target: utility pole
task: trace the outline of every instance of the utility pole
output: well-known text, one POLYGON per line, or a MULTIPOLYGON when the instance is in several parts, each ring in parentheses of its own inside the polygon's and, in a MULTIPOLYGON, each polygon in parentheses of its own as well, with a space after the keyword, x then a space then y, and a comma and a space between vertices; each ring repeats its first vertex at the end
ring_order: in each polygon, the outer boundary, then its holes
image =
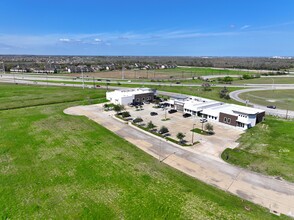
POLYGON ((5 73, 5 66, 3 61, 2 63, 2 67, 4 75, 5 73))
POLYGON ((122 66, 122 70, 121 75, 123 81, 125 79, 124 70, 124 66, 122 66))
POLYGON ((93 87, 95 90, 95 79, 93 75, 93 87))
POLYGON ((85 87, 84 80, 84 76, 83 69, 81 67, 82 77, 82 84, 83 90, 85 87))
POLYGON ((287 102, 286 115, 285 119, 286 118, 287 121, 288 117, 288 107, 289 103, 287 102))

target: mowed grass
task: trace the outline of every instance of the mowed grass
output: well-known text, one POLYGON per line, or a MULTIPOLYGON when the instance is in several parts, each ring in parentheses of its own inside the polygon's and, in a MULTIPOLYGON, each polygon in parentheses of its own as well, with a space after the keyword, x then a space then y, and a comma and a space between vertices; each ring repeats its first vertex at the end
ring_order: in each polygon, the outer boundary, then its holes
POLYGON ((217 75, 240 75, 247 74, 251 75, 255 73, 243 71, 238 70, 220 69, 207 68, 195 67, 190 67, 192 68, 186 67, 176 67, 178 68, 170 69, 156 70, 156 72, 175 73, 182 73, 186 76, 189 76, 189 74, 192 76, 198 76, 217 75))
MULTIPOLYGON (((278 217, 271 214, 265 209, 231 195, 194 179, 161 163, 103 127, 84 117, 64 115, 63 111, 66 107, 87 103, 87 96, 79 89, 81 100, 77 101, 57 104, 44 104, 39 106, 29 107, 22 108, 0 111, 0 215, 2 219, 288 219, 284 216, 278 217)), ((33 87, 32 92, 22 97, 25 101, 46 92, 46 87, 41 88, 33 87), (34 93, 35 88, 39 93, 34 93)), ((7 86, 6 100, 1 101, 6 104, 10 102, 9 90, 13 95, 17 90, 28 89, 21 86, 7 86)), ((54 91, 58 101, 64 92, 62 87, 54 91)), ((104 99, 104 93, 97 90, 96 101, 104 99)))
POLYGON ((263 105, 265 106, 270 105, 274 105, 278 108, 283 109, 294 110, 294 91, 293 89, 285 90, 278 90, 272 89, 274 90, 266 90, 249 92, 240 94, 240 98, 245 99, 243 100, 248 100, 253 103, 263 105))
POLYGON ((34 106, 48 104, 58 103, 69 102, 85 99, 89 100, 89 102, 94 99, 101 97, 101 92, 97 92, 96 90, 92 89, 86 89, 81 92, 82 88, 72 88, 62 87, 64 88, 56 87, 46 87, 46 88, 38 86, 31 86, 33 85, 27 86, 21 85, 17 86, 13 86, 10 84, 0 84, 0 110, 7 109, 11 109, 15 108, 24 107, 34 106))
MULTIPOLYGON (((179 93, 185 95, 190 95, 197 96, 205 98, 211 99, 228 103, 240 104, 240 103, 234 100, 230 99, 227 100, 227 99, 220 98, 219 94, 223 87, 211 87, 211 90, 209 91, 204 91, 202 87, 198 87, 194 86, 193 87, 185 86, 159 86, 161 85, 154 86, 148 85, 145 87, 153 88, 157 89, 157 90, 170 92, 179 93)), ((232 87, 227 87, 230 93, 231 92, 236 90, 240 90, 240 88, 232 87)))
POLYGON ((222 157, 227 162, 244 167, 251 170, 269 175, 282 177, 289 181, 294 182, 294 144, 294 121, 286 121, 268 116, 264 122, 247 131, 239 140, 240 144, 238 148, 232 149, 227 149, 223 152, 222 157))
POLYGON ((234 78, 233 84, 294 84, 294 77, 260 77, 262 78, 257 78, 245 80, 235 80, 234 78))

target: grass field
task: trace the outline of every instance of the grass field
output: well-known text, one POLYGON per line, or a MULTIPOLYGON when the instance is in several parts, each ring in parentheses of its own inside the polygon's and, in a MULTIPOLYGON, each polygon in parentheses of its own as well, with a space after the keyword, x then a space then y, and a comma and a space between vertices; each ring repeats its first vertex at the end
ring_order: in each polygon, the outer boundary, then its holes
MULTIPOLYGON (((1 219, 288 219, 284 216, 278 217, 271 214, 267 210, 219 190, 187 176, 159 162, 101 126, 83 117, 64 115, 63 110, 68 107, 88 103, 89 91, 75 88, 61 88, 33 87, 0 84, 1 94, 6 93, 1 98, 1 107, 15 107, 19 109, 0 110, 0 213, 1 219), (23 104, 13 105, 14 97, 18 94, 22 95, 23 104), (28 106, 32 99, 34 107, 28 106)), ((94 102, 100 102, 104 100, 105 93, 101 90, 97 90, 90 94, 95 98, 94 102)))
MULTIPOLYGON (((123 73, 121 70, 109 71, 104 71, 92 73, 85 73, 85 76, 106 78, 113 79, 111 78, 119 79, 123 79, 121 78, 128 79, 184 79, 201 76, 214 75, 232 75, 255 74, 250 72, 235 70, 222 69, 202 68, 190 67, 192 68, 184 67, 178 67, 174 69, 140 70, 125 70, 123 73)), ((68 73, 66 74, 57 74, 59 75, 68 76, 79 77, 82 75, 79 73, 68 73)))
POLYGON ((274 176, 280 176, 289 181, 294 182, 294 145, 293 147, 294 139, 294 121, 286 121, 268 116, 265 122, 254 127, 255 128, 250 129, 239 139, 240 143, 239 147, 235 149, 226 149, 222 155, 223 159, 230 163, 244 167, 251 170, 274 176), (229 156, 228 160, 225 159, 229 156))
MULTIPOLYGON (((145 87, 154 88, 155 88, 162 91, 166 91, 171 92, 183 94, 192 95, 201 97, 215 100, 224 102, 238 104, 240 105, 240 103, 234 100, 230 99, 229 100, 223 99, 219 97, 219 92, 224 88, 222 87, 211 87, 211 91, 205 91, 201 88, 203 87, 192 87, 170 86, 152 86, 148 85, 145 87)), ((230 87, 226 89, 228 89, 231 92, 237 90, 241 89, 240 88, 230 87)))
POLYGON ((45 87, 31 86, 13 86, 6 84, 1 84, 0 89, 0 110, 7 109, 11 109, 21 107, 26 107, 46 104, 61 103, 67 102, 78 101, 83 98, 87 99, 89 103, 97 98, 102 96, 96 90, 92 89, 86 89, 81 93, 81 89, 77 89, 64 87, 65 88, 60 89, 60 87, 49 87, 43 88, 45 87))
POLYGON ((236 84, 294 84, 294 77, 260 77, 262 78, 258 78, 246 80, 235 80, 231 83, 236 84))
POLYGON ((268 105, 274 105, 278 108, 292 110, 294 110, 294 90, 277 90, 272 90, 257 91, 245 93, 240 94, 240 98, 247 100, 247 98, 250 102, 258 104, 267 106, 268 105))
POLYGON ((156 71, 156 72, 160 72, 177 73, 191 74, 194 76, 199 76, 216 75, 232 75, 255 74, 251 72, 249 72, 236 70, 220 69, 206 68, 202 68, 190 67, 192 68, 186 67, 178 67, 174 69, 165 69, 156 71))
MULTIPOLYGON (((109 86, 114 86, 125 87, 129 88, 144 87, 153 88, 158 90, 171 92, 184 94, 198 96, 210 99, 231 103, 242 105, 242 104, 234 100, 230 99, 229 100, 223 99, 219 97, 219 92, 224 88, 222 87, 211 87, 211 91, 205 91, 200 87, 195 86, 191 87, 187 86, 178 86, 170 85, 172 86, 164 85, 150 85, 142 83, 140 84, 124 84, 110 83, 109 86)), ((49 81, 47 82, 60 83, 77 84, 81 84, 81 82, 77 82, 57 81, 49 81)), ((237 87, 227 87, 230 92, 241 89, 237 87)), ((85 85, 93 85, 93 84, 89 82, 85 82, 85 85)), ((105 86, 105 83, 97 83, 97 84, 105 86)), ((41 82, 45 82, 47 81, 43 81, 41 82)))

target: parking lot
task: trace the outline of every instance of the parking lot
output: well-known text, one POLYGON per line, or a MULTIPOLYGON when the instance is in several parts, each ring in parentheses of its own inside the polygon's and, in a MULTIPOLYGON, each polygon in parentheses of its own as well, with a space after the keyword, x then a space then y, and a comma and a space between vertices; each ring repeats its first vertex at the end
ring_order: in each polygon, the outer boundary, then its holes
POLYGON ((214 122, 210 122, 213 126, 215 134, 213 135, 203 135, 190 131, 194 128, 192 127, 201 129, 204 128, 206 123, 201 123, 200 121, 201 117, 193 116, 184 119, 182 112, 177 112, 170 114, 168 112, 169 109, 165 110, 161 108, 153 108, 154 104, 144 104, 142 110, 137 110, 135 107, 125 106, 126 110, 130 112, 132 118, 141 117, 143 120, 142 124, 146 124, 151 120, 158 130, 162 126, 167 127, 169 131, 170 137, 177 140, 176 136, 180 131, 185 135, 184 139, 188 145, 192 143, 192 135, 193 137, 193 142, 197 141, 200 143, 193 145, 195 146, 186 147, 187 149, 211 156, 219 158, 223 150, 227 148, 234 148, 239 144, 236 141, 244 131, 238 129, 227 125, 223 125, 219 123, 214 122), (151 116, 150 113, 155 111, 158 115, 151 116), (169 120, 164 120, 166 118, 169 120))

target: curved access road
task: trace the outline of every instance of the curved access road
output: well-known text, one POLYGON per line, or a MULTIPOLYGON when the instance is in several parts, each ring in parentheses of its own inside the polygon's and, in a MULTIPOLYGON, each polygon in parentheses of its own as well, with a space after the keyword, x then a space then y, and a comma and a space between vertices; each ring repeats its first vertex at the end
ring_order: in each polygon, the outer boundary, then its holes
POLYGON ((147 153, 165 163, 185 173, 206 183, 238 196, 242 198, 265 207, 275 213, 282 213, 289 216, 294 217, 294 184, 286 181, 275 179, 275 178, 252 172, 226 163, 199 153, 189 151, 189 150, 172 143, 127 124, 114 118, 111 112, 104 112, 101 103, 100 105, 78 106, 69 108, 64 110, 65 114, 76 115, 83 115, 105 127, 136 146, 147 153))
MULTIPOLYGON (((260 109, 265 110, 267 114, 280 117, 287 118, 294 118, 294 111, 291 111, 283 109, 271 109, 264 106, 253 103, 252 103, 249 101, 247 101, 247 104, 251 105, 256 108, 260 109)), ((272 85, 268 85, 261 88, 251 88, 239 90, 234 91, 230 93, 230 98, 242 103, 246 103, 246 100, 241 99, 239 96, 240 94, 248 92, 266 90, 271 90, 273 89, 272 85)), ((275 86, 274 89, 277 90, 283 90, 294 89, 294 85, 292 84, 287 84, 284 86, 279 86, 273 85, 275 86)), ((258 86, 260 85, 255 85, 258 86)))

